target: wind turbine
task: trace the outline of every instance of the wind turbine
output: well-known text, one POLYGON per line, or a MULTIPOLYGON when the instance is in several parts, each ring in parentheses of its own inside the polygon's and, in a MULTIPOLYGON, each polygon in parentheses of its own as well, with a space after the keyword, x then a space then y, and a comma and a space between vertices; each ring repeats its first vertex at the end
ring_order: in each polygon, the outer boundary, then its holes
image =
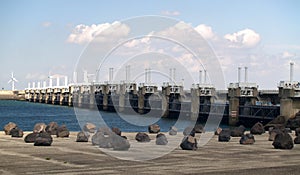
POLYGON ((16 90, 15 89, 15 82, 19 82, 18 81, 14 76, 14 74, 12 71, 11 76, 11 77, 9 81, 8 80, 8 84, 11 83, 12 87, 12 91, 16 90))

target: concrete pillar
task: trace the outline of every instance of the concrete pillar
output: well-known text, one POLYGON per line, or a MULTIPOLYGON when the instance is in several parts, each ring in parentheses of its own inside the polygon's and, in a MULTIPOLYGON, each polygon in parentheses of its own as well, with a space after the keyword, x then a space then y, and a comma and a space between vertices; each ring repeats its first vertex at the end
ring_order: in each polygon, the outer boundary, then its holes
POLYGON ((107 90, 108 86, 106 85, 102 85, 103 93, 103 110, 106 111, 108 110, 108 91, 107 90))
MULTIPOLYGON (((169 102, 170 96, 169 98, 170 94, 170 86, 165 86, 167 87, 163 87, 162 90, 162 110, 163 112, 162 117, 168 117, 169 115, 169 102)), ((170 77, 172 77, 172 69, 170 69, 170 75, 171 73, 170 77)))
POLYGON ((72 86, 69 87, 68 101, 68 106, 73 106, 73 95, 74 87, 72 86))
POLYGON ((138 113, 143 114, 144 112, 144 98, 145 100, 144 94, 142 90, 142 89, 143 88, 139 89, 138 98, 138 113))
POLYGON ((96 103, 95 96, 96 86, 95 85, 91 85, 90 88, 90 92, 89 101, 90 99, 89 104, 89 108, 92 109, 96 109, 97 108, 96 103))
POLYGON ((285 117, 286 120, 290 118, 291 118, 294 113, 293 108, 293 100, 290 98, 283 98, 285 99, 281 99, 280 102, 280 115, 285 117))
POLYGON ((239 121, 239 98, 237 97, 231 97, 229 100, 229 125, 231 126, 235 126, 239 121))
POLYGON ((199 113, 200 100, 199 97, 200 99, 199 94, 200 96, 199 92, 199 89, 193 88, 191 90, 191 120, 196 121, 198 119, 199 113))

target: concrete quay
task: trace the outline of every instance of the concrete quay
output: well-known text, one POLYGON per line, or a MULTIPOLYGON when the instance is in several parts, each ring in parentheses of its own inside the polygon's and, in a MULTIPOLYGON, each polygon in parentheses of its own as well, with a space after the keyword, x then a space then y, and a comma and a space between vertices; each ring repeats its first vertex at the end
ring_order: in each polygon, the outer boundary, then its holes
POLYGON ((18 91, 4 90, 0 90, 0 100, 25 100, 25 91, 18 91))
MULTIPOLYGON (((0 174, 99 174, 202 174, 215 175, 219 174, 232 175, 236 174, 240 175, 261 174, 268 175, 275 174, 290 175, 299 174, 300 170, 300 146, 296 144, 292 150, 277 150, 273 148, 272 142, 268 141, 268 134, 255 136, 256 141, 254 145, 239 145, 239 138, 232 138, 229 143, 217 142, 217 137, 215 136, 205 145, 196 151, 186 151, 182 150, 178 147, 167 155, 151 160, 139 162, 135 161, 121 160, 110 156, 101 151, 90 143, 75 143, 77 132, 72 132, 69 138, 56 138, 55 136, 51 147, 36 147, 31 144, 25 143, 22 138, 12 138, 2 133, 0 135, 0 141, 1 145, 0 150, 0 174)), ((148 143, 137 143, 134 139, 135 133, 122 133, 127 136, 131 144, 139 145, 136 149, 144 149, 156 146, 154 140, 148 143)), ((150 134, 151 139, 155 137, 155 134, 150 134)), ((172 136, 167 135, 168 139, 172 136)), ((181 132, 179 136, 182 137, 181 132)))

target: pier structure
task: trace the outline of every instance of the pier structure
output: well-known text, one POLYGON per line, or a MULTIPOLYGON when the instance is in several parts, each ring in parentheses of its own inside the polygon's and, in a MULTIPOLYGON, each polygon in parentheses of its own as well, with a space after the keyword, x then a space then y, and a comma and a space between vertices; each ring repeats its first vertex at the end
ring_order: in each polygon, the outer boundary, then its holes
POLYGON ((229 112, 229 125, 236 125, 239 121, 239 117, 241 114, 250 113, 249 108, 244 108, 247 106, 249 107, 255 105, 257 100, 258 94, 258 87, 256 83, 249 83, 248 80, 248 69, 249 68, 245 67, 245 81, 241 83, 241 69, 239 66, 238 71, 238 82, 236 83, 230 83, 228 89, 229 112))
POLYGON ((162 103, 163 117, 169 117, 177 118, 180 112, 181 112, 182 104, 182 96, 186 95, 184 94, 183 85, 181 84, 175 84, 168 82, 164 82, 162 88, 162 103))
POLYGON ((287 117, 285 118, 287 119, 293 117, 296 112, 300 111, 300 82, 296 81, 293 80, 293 75, 294 71, 293 68, 294 64, 292 61, 290 64, 290 80, 288 81, 282 81, 280 82, 278 87, 279 91, 280 103, 280 115, 287 117))
POLYGON ((192 120, 196 120, 199 118, 199 114, 204 113, 209 113, 211 108, 210 108, 212 103, 213 105, 215 99, 216 91, 213 85, 212 84, 200 83, 198 84, 193 84, 192 88, 191 89, 191 118, 192 120))
POLYGON ((279 83, 278 90, 258 90, 257 84, 248 82, 248 76, 247 67, 245 67, 245 81, 241 82, 241 67, 238 68, 238 83, 230 83, 227 90, 216 90, 214 86, 206 81, 206 72, 199 71, 199 83, 193 84, 190 90, 184 90, 184 84, 176 82, 175 69, 170 69, 170 81, 163 83, 161 87, 151 82, 151 68, 145 69, 145 82, 138 85, 136 82, 130 81, 130 67, 126 68, 126 79, 119 82, 113 81, 113 70, 111 67, 108 81, 102 83, 93 81, 93 82, 86 81, 82 83, 73 83, 69 84, 66 76, 64 85, 60 85, 60 77, 50 76, 48 86, 46 82, 29 84, 25 91, 25 97, 27 101, 51 104, 72 106, 85 108, 96 109, 103 111, 132 112, 142 114, 146 114, 152 111, 151 115, 159 117, 177 118, 181 113, 193 120, 205 119, 212 113, 215 115, 222 115, 229 125, 236 125, 246 121, 269 121, 280 115, 284 115, 287 119, 293 117, 295 113, 300 110, 300 83, 292 80, 292 70, 290 81, 282 81, 279 83), (220 95, 228 101, 222 102, 217 99, 220 95), (56 84, 53 85, 52 79, 56 77, 56 84))

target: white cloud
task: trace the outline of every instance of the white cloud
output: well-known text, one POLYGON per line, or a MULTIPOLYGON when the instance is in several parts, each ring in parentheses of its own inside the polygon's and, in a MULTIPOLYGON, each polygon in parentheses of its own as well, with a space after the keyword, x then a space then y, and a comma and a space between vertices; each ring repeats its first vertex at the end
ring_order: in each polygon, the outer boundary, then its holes
POLYGON ((260 35, 253 30, 249 29, 245 29, 231 34, 227 34, 223 37, 231 43, 230 47, 235 47, 239 48, 243 47, 246 48, 250 48, 255 46, 259 43, 261 39, 260 35))
POLYGON ((201 34, 203 38, 208 39, 212 39, 216 36, 215 35, 211 27, 204 24, 201 24, 196 27, 195 28, 196 31, 201 34))
POLYGON ((42 25, 43 27, 47 27, 46 28, 51 26, 53 24, 51 22, 47 21, 45 22, 43 22, 42 25))
POLYGON ((162 15, 171 16, 179 16, 180 14, 180 12, 176 11, 162 11, 161 13, 162 15))
POLYGON ((98 42, 99 41, 103 41, 104 42, 109 40, 113 38, 120 38, 125 36, 128 35, 128 34, 130 30, 128 26, 117 21, 112 23, 94 24, 90 25, 90 26, 82 24, 78 25, 74 28, 72 32, 69 36, 67 40, 68 42, 73 43, 80 44, 89 42, 96 38, 98 42))
POLYGON ((293 59, 291 58, 295 57, 295 54, 293 54, 287 51, 284 51, 282 54, 282 58, 288 58, 293 59))

